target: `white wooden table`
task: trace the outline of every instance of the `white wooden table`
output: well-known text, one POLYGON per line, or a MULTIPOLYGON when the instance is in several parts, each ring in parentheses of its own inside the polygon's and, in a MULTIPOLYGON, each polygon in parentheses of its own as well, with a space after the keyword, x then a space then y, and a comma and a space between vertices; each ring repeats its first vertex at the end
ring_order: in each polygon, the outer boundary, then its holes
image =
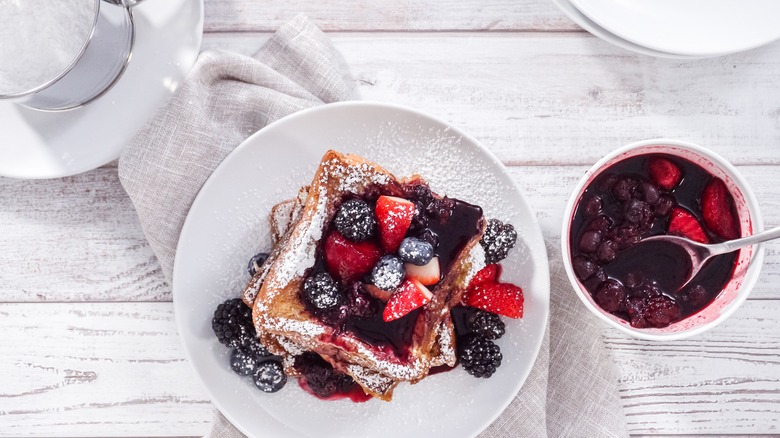
MULTIPOLYGON (((618 49, 582 31, 547 0, 297 0, 206 0, 204 49, 221 48, 251 54, 282 22, 303 11, 329 33, 348 64, 362 98, 402 103, 436 114, 477 137, 508 166, 534 206, 546 238, 557 241, 565 201, 582 171, 608 151, 634 140, 662 136, 688 140, 708 146, 736 164, 755 190, 768 225, 780 222, 780 44, 725 58, 686 62, 649 58, 618 49)), ((48 181, 0 180, 0 436, 196 436, 208 431, 212 406, 184 358, 173 320, 170 290, 142 233, 132 206, 118 182, 115 163, 78 176, 48 181)), ((621 393, 629 426, 635 435, 780 434, 780 243, 767 244, 767 257, 760 281, 743 307, 720 327, 692 340, 659 344, 634 340, 606 327, 602 334, 621 372, 621 393)))

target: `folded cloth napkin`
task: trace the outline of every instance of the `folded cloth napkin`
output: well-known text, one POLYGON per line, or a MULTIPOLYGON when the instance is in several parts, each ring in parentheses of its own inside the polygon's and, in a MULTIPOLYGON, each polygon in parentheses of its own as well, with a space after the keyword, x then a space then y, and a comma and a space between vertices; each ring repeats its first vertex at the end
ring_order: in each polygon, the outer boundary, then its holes
MULTIPOLYGON (((335 52, 325 35, 302 15, 285 24, 252 58, 222 51, 209 51, 201 54, 193 70, 168 103, 134 139, 119 160, 120 180, 136 208, 144 231, 167 279, 171 279, 174 256, 181 228, 194 198, 215 167, 245 138, 274 120, 308 107, 350 98, 350 88, 340 72, 335 52)), ((542 437, 547 436, 627 437, 614 367, 601 342, 598 322, 578 303, 561 267, 560 254, 552 245, 548 245, 552 279, 551 319, 537 362, 520 392, 507 409, 481 436, 488 437, 542 437)), ((217 412, 209 437, 231 438, 244 436, 217 412)))

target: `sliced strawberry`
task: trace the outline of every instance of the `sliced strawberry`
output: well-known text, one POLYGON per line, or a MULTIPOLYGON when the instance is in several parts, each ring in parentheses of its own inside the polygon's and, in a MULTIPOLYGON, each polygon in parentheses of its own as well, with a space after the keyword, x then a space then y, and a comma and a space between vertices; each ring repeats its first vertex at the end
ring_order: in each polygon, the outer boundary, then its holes
POLYGON ((438 283, 441 278, 440 266, 438 257, 433 257, 427 265, 419 266, 409 263, 405 263, 406 277, 409 278, 418 280, 422 285, 429 286, 438 283))
POLYGON ((471 288, 484 283, 493 282, 497 281, 501 271, 501 266, 497 264, 487 264, 484 268, 477 272, 470 282, 468 287, 471 288))
POLYGON ((738 238, 740 234, 738 222, 734 206, 734 201, 723 181, 717 178, 713 178, 703 190, 701 199, 702 213, 704 223, 707 228, 720 237, 728 240, 738 238))
POLYGON ((668 229, 668 233, 685 237, 698 242, 704 243, 708 243, 709 240, 701 225, 693 215, 684 209, 676 207, 671 211, 670 218, 671 218, 668 229))
POLYGON ((676 186, 681 181, 682 177, 681 171, 679 167, 667 159, 663 158, 654 158, 649 161, 648 167, 649 173, 652 180, 663 189, 670 190, 676 186))
POLYGON ((380 196, 377 201, 375 212, 380 233, 380 240, 385 251, 392 253, 397 251, 409 228, 413 219, 416 207, 411 201, 402 198, 389 196, 380 196))
POLYGON ((372 284, 365 284, 364 286, 367 292, 372 296, 386 303, 394 293, 393 289, 389 291, 380 288, 372 284))
POLYGON ((414 278, 403 282, 396 293, 389 299, 383 313, 383 318, 386 323, 400 318, 406 315, 412 311, 429 303, 432 297, 432 293, 422 284, 414 278))
POLYGON ((465 301, 466 305, 509 317, 514 318, 521 318, 523 315, 523 308, 524 300, 523 293, 521 288, 512 284, 508 283, 486 282, 469 289, 465 301))
POLYGON ((325 262, 329 272, 337 279, 348 281, 353 281, 358 279, 370 271, 382 255, 381 251, 376 244, 370 241, 358 242, 353 242, 347 239, 335 230, 326 239, 323 247, 325 262))

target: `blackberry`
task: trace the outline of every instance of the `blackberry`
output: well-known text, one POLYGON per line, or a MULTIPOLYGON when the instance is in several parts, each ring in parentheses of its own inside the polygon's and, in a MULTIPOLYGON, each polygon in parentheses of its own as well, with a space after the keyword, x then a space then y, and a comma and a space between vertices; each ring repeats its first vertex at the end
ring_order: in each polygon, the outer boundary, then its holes
POLYGON ((499 315, 482 310, 477 310, 466 319, 466 324, 472 333, 483 337, 489 340, 495 340, 501 338, 505 332, 505 325, 499 315))
POLYGON ((226 301, 220 304, 215 311, 212 320, 212 329, 220 343, 231 348, 238 348, 250 339, 255 338, 255 332, 251 316, 251 309, 243 303, 241 299, 235 298, 226 301))
POLYGON ((349 240, 356 242, 364 241, 370 238, 374 235, 377 224, 372 208, 364 201, 360 199, 352 199, 343 203, 337 212, 334 221, 335 226, 338 231, 349 240))
POLYGON ((423 266, 430 262, 434 255, 434 250, 432 245, 426 241, 412 237, 407 237, 402 240, 398 252, 401 260, 419 266, 423 266))
POLYGON ((409 197, 416 199, 420 203, 423 208, 427 208, 434 200, 433 194, 428 186, 424 184, 416 184, 407 188, 407 192, 409 193, 409 197))
POLYGON ((231 354, 230 359, 230 364, 233 371, 242 376, 248 376, 253 374, 256 372, 259 362, 255 356, 239 349, 234 349, 231 354))
POLYGON ((413 217, 410 226, 410 231, 416 231, 425 229, 428 225, 429 220, 425 213, 426 209, 424 205, 419 201, 411 201, 415 204, 415 209, 413 217))
POLYGON ((295 358, 294 367, 303 375, 309 388, 313 392, 319 397, 326 398, 338 393, 345 393, 350 391, 354 387, 355 383, 353 379, 348 375, 338 372, 328 363, 317 354, 310 352, 306 352, 295 358))
POLYGON ((260 269, 262 265, 266 262, 270 254, 262 252, 257 254, 250 259, 248 263, 247 270, 250 276, 254 276, 260 269))
POLYGON ((321 310, 325 310, 333 308, 339 305, 343 300, 343 295, 339 289, 337 284, 329 274, 325 272, 321 272, 310 277, 305 280, 303 290, 305 299, 315 308, 321 310))
POLYGON ((479 242, 485 250, 485 263, 490 264, 499 262, 505 259, 509 252, 514 247, 517 242, 517 232, 511 223, 504 223, 497 219, 490 219, 487 224, 484 234, 479 242))
POLYGON ((390 290, 400 285, 404 278, 406 271, 402 262, 401 259, 393 255, 386 255, 381 257, 372 270, 371 279, 374 285, 384 290, 390 290))
POLYGON ((417 237, 422 240, 427 242, 432 245, 432 246, 435 251, 439 244, 439 236, 433 231, 429 228, 425 228, 420 231, 417 237))
POLYGON ((272 393, 276 392, 284 387, 287 381, 287 377, 280 362, 273 360, 269 360, 258 365, 253 377, 254 385, 263 392, 272 393))
POLYGON ((517 238, 517 234, 513 226, 508 223, 505 224, 496 219, 490 219, 487 224, 485 232, 480 242, 485 250, 487 264, 494 264, 506 258, 510 250, 515 246, 517 238))
POLYGON ((453 212, 456 205, 455 201, 445 196, 444 198, 439 199, 435 199, 428 205, 427 209, 427 213, 431 216, 438 219, 441 222, 443 222, 450 218, 453 212))
POLYGON ((476 377, 490 378, 501 364, 502 356, 499 346, 481 336, 469 336, 462 339, 458 347, 458 358, 464 369, 470 374, 476 377))

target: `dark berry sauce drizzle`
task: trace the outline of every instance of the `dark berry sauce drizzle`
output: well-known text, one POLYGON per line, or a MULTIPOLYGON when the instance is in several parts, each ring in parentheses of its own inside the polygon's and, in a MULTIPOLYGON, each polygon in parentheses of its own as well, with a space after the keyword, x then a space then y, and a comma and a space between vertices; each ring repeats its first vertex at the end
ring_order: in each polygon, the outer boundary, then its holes
MULTIPOLYGON (((373 209, 379 195, 400 196, 415 202, 418 212, 413 221, 408 235, 431 242, 439 259, 443 278, 449 268, 452 261, 457 258, 467 242, 481 231, 483 217, 482 208, 456 199, 434 197, 427 185, 415 182, 404 186, 370 187, 362 197, 373 209)), ((366 277, 363 282, 359 281, 339 286, 346 291, 347 301, 335 310, 325 312, 309 309, 325 323, 351 333, 361 340, 386 352, 389 360, 404 361, 408 360, 409 349, 420 309, 413 311, 403 317, 389 323, 384 321, 382 315, 386 303, 373 297, 363 290, 362 285, 369 282, 366 277)), ((320 248, 312 273, 326 270, 320 248)), ((436 285, 428 287, 436 295, 436 285)))
MULTIPOLYGON (((691 268, 689 258, 675 244, 637 244, 642 238, 667 233, 672 208, 678 206, 687 210, 701 223, 702 213, 700 195, 712 176, 699 166, 689 161, 669 155, 649 154, 629 158, 613 165, 602 173, 587 187, 577 206, 571 226, 570 247, 576 274, 602 308, 629 322, 635 327, 663 327, 692 315, 708 305, 722 289, 732 276, 738 253, 717 256, 708 262, 686 288, 675 291, 691 268), (669 192, 651 184, 648 171, 648 162, 655 157, 663 157, 678 166, 682 174, 682 181, 669 192)), ((705 232, 712 243, 724 241, 705 228, 705 232)))

